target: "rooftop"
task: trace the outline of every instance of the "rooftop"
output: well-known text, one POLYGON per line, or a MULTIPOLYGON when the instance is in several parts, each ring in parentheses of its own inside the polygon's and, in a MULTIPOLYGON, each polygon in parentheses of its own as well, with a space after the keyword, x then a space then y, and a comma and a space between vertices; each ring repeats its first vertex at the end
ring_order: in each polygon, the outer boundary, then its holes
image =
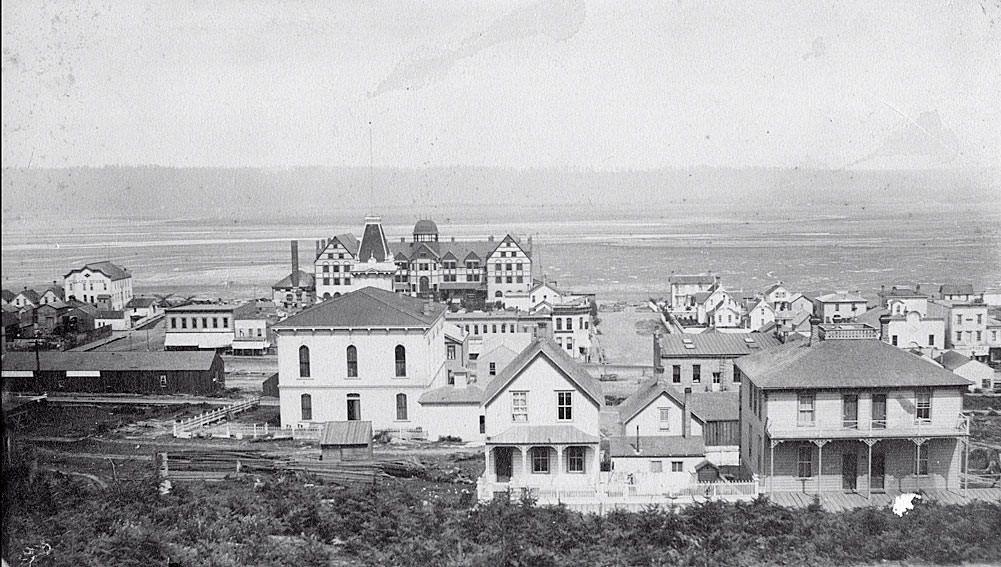
MULTIPOLYGON (((299 269, 299 288, 308 289, 315 289, 315 278, 314 274, 299 269)), ((272 285, 272 289, 287 289, 296 287, 292 285, 292 275, 291 273, 272 285)))
POLYGON ((776 346, 780 344, 779 340, 771 335, 759 333, 726 333, 709 332, 697 334, 671 334, 660 336, 661 358, 671 358, 684 357, 688 358, 715 357, 734 358, 776 346))
POLYGON ((968 381, 926 360, 878 340, 865 339, 855 340, 843 340, 798 341, 739 359, 734 362, 744 375, 757 386, 764 389, 784 389, 889 388, 898 387, 969 386, 968 381))
POLYGON ((423 300, 372 287, 366 287, 338 297, 332 298, 310 307, 286 319, 274 326, 275 330, 300 327, 348 328, 391 327, 416 327, 429 328, 445 311, 444 305, 433 303, 429 304, 423 300))
POLYGON ((446 386, 427 391, 421 395, 418 401, 422 404, 479 404, 483 398, 483 391, 478 385, 470 384, 464 387, 446 386))
POLYGON ((67 273, 64 277, 68 277, 74 273, 83 271, 84 269, 88 269, 93 272, 98 272, 102 273, 113 281, 131 278, 133 276, 123 268, 109 261, 101 261, 103 262, 90 263, 83 266, 83 267, 74 269, 67 273))
POLYGON ((694 284, 708 285, 716 283, 718 277, 711 274, 696 274, 688 275, 678 274, 669 276, 669 282, 673 285, 696 285, 694 284))
MULTIPOLYGON (((210 369, 217 355, 213 352, 184 351, 120 352, 65 352, 45 351, 39 353, 40 368, 44 371, 61 371, 72 370, 95 371, 116 371, 139 370, 159 371, 164 370, 206 370, 210 369)), ((32 371, 36 369, 35 352, 8 352, 2 359, 3 370, 27 370, 32 371)))
POLYGON ((367 445, 371 443, 372 439, 372 423, 369 421, 338 421, 334 422, 325 422, 319 441, 319 446, 340 445, 367 445))

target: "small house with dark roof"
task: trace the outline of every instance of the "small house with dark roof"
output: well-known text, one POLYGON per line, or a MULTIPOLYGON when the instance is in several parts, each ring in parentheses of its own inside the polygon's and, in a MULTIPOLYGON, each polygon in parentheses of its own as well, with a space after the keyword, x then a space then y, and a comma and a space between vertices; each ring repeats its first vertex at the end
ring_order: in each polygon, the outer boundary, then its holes
POLYGON ((418 399, 428 390, 446 383, 447 359, 444 306, 383 289, 368 287, 326 300, 287 318, 272 327, 277 339, 281 419, 284 426, 291 427, 329 421, 371 421, 376 431, 415 430, 422 426, 418 399))
POLYGON ((981 389, 985 391, 993 391, 995 386, 995 372, 992 367, 952 350, 948 350, 935 359, 946 369, 966 379, 970 382, 969 390, 981 389))
POLYGON ((373 459, 372 444, 373 432, 372 423, 368 421, 341 421, 339 422, 328 422, 324 424, 319 441, 322 461, 329 462, 356 461, 369 461, 373 459))
POLYGON ((813 299, 813 313, 822 323, 835 323, 852 320, 867 310, 867 301, 859 292, 837 291, 821 295, 813 299))
POLYGON ((41 305, 59 302, 64 302, 65 298, 65 294, 62 286, 58 285, 54 280, 53 285, 46 289, 40 296, 39 301, 41 305))
POLYGON ((15 295, 13 299, 10 303, 20 309, 37 307, 40 303, 40 295, 32 289, 25 287, 15 295))
POLYGON ((738 359, 735 364, 740 377, 741 465, 764 479, 762 485, 768 491, 793 491, 814 494, 850 492, 911 492, 922 489, 958 489, 963 448, 969 435, 968 422, 962 412, 962 396, 970 382, 934 363, 880 341, 874 328, 858 324, 820 325, 816 339, 790 343, 738 359))
POLYGON ((495 494, 524 488, 535 490, 540 502, 552 501, 556 496, 547 491, 569 488, 594 489, 598 487, 600 466, 600 412, 603 406, 603 395, 600 385, 584 368, 548 339, 536 339, 485 386, 483 396, 486 433, 485 470, 478 483, 480 499, 490 499, 495 494))
POLYGON ((972 285, 973 284, 944 284, 939 287, 939 298, 946 301, 965 302, 975 301, 979 298, 972 285))
POLYGON ((7 305, 12 303, 17 294, 7 289, 0 290, 0 295, 2 295, 2 305, 6 306, 7 305))
POLYGON ((20 392, 71 392, 161 394, 206 394, 225 388, 224 362, 216 353, 193 352, 189 353, 157 352, 64 352, 40 351, 37 361, 34 352, 9 352, 3 357, 2 366, 4 390, 20 392))

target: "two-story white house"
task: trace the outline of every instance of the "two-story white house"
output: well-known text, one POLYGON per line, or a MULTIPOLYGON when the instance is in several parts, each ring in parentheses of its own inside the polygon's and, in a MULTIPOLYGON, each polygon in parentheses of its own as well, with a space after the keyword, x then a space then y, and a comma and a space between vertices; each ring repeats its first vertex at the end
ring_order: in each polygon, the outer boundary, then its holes
POLYGON ((878 330, 866 325, 846 323, 820 326, 814 341, 798 341, 736 360, 735 371, 741 375, 741 463, 764 481, 762 487, 769 492, 792 491, 815 494, 853 492, 869 495, 874 492, 896 493, 921 489, 959 489, 963 449, 968 437, 968 424, 962 413, 962 394, 969 382, 929 361, 878 340, 878 330))
POLYGON ((87 264, 81 268, 73 269, 65 275, 63 288, 67 299, 91 304, 107 311, 124 311, 125 307, 134 296, 132 275, 126 269, 108 261, 87 264))
POLYGON ((691 275, 673 274, 669 277, 670 291, 670 306, 672 310, 677 311, 687 310, 694 311, 696 306, 696 300, 695 295, 699 293, 710 293, 719 286, 719 277, 711 274, 695 274, 691 275))
POLYGON ((571 488, 596 489, 599 483, 600 461, 600 412, 604 404, 600 386, 586 370, 548 339, 536 339, 501 371, 485 388, 483 399, 486 433, 485 470, 477 485, 480 499, 490 499, 497 493, 531 489, 541 502, 552 492, 571 488))
POLYGON ((824 323, 833 323, 851 320, 867 311, 867 300, 857 292, 837 291, 833 293, 821 295, 814 299, 814 315, 824 323))
POLYGON ((429 389, 447 385, 446 350, 444 306, 378 288, 368 287, 330 299, 290 317, 272 327, 277 338, 279 375, 278 384, 282 425, 288 428, 328 421, 371 421, 377 431, 415 429, 421 426, 419 399, 429 389))
POLYGON ((947 305, 949 313, 945 320, 946 326, 946 347, 980 361, 988 360, 990 345, 989 346, 990 336, 988 332, 988 324, 990 320, 987 304, 979 303, 952 303, 947 305))

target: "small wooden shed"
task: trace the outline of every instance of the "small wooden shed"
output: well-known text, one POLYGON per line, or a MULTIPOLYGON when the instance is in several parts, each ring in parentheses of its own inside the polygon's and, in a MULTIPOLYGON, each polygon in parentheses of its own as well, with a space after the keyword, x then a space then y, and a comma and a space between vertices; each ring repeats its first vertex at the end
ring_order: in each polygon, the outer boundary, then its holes
POLYGON ((718 482, 721 478, 719 467, 707 460, 704 460, 697 465, 696 465, 695 469, 697 476, 698 482, 718 482))
POLYGON ((373 455, 372 448, 373 429, 370 421, 338 421, 334 422, 326 422, 320 438, 321 460, 333 462, 371 460, 373 455))

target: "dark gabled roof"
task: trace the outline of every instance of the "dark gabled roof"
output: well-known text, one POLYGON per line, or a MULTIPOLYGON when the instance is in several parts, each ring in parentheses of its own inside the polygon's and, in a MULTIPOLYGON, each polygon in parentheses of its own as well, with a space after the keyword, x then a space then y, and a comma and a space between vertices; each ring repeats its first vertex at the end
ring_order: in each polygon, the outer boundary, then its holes
POLYGON ((64 290, 62 286, 56 285, 52 285, 54 286, 49 286, 46 290, 42 295, 50 291, 59 298, 62 299, 64 296, 64 290))
POLYGON ((539 357, 545 357, 599 407, 603 405, 603 395, 599 383, 586 371, 582 365, 567 355, 563 350, 547 339, 538 338, 534 340, 517 356, 486 386, 483 398, 484 405, 490 402, 513 381, 531 364, 539 357))
POLYGON ((80 268, 74 269, 67 273, 64 277, 68 277, 72 274, 83 270, 88 269, 94 272, 100 272, 114 281, 131 278, 131 274, 121 267, 109 261, 104 261, 100 262, 92 263, 87 264, 80 268))
POLYGON ((9 302, 13 300, 16 296, 16 294, 15 293, 11 291, 6 289, 2 289, 2 296, 3 300, 9 302))
POLYGON ((665 394, 675 402, 679 407, 683 407, 684 394, 660 378, 655 377, 640 384, 638 389, 618 406, 619 422, 624 424, 631 420, 653 402, 665 394))
POLYGON ((637 436, 617 436, 609 438, 609 453, 611 457, 689 457, 704 456, 705 450, 703 437, 690 437, 658 435, 656 436, 640 436, 637 443, 637 436))
POLYGON ((765 289, 764 294, 766 296, 771 293, 780 288, 784 287, 784 285, 781 281, 776 283, 772 284, 765 289))
POLYGON ((126 307, 131 308, 147 308, 157 304, 157 298, 141 297, 135 297, 126 304, 126 307))
POLYGON ((429 327, 445 312, 445 306, 435 303, 431 304, 430 310, 425 314, 426 301, 373 287, 365 287, 310 307, 286 319, 274 326, 275 329, 304 327, 341 328, 362 327, 429 327))
POLYGON ((709 274, 679 275, 673 275, 669 277, 669 283, 673 284, 686 285, 700 284, 704 285, 709 284, 714 284, 716 281, 716 276, 709 274))
POLYGON ((40 299, 40 295, 32 289, 25 289, 21 291, 16 295, 22 295, 26 298, 33 303, 37 303, 40 299))
POLYGON ((854 322, 866 324, 880 330, 881 324, 880 318, 885 315, 889 315, 889 311, 886 309, 879 308, 877 309, 871 309, 862 314, 855 317, 854 322))
POLYGON ((477 385, 470 384, 464 387, 446 386, 427 391, 421 395, 418 401, 421 404, 472 404, 477 405, 483 400, 483 390, 477 385))
POLYGON ((953 350, 948 350, 941 355, 938 360, 943 367, 951 371, 952 371, 972 361, 972 359, 961 354, 953 350))
MULTIPOLYGON (((314 274, 299 269, 299 288, 306 289, 315 289, 315 278, 314 274)), ((290 289, 294 287, 292 284, 292 273, 272 285, 272 289, 290 289)))
POLYGON ((338 421, 334 422, 325 422, 319 442, 319 446, 342 445, 369 445, 372 440, 372 423, 369 421, 338 421))
MULTIPOLYGON (((218 355, 213 352, 185 351, 119 352, 61 352, 47 351, 39 353, 40 368, 44 371, 87 370, 92 371, 124 371, 135 370, 164 371, 209 370, 218 355)), ((36 366, 35 354, 31 352, 8 352, 3 358, 3 370, 35 370, 36 366)))
POLYGON ((799 341, 739 359, 734 364, 757 386, 764 389, 805 389, 921 387, 942 386, 969 386, 968 381, 933 363, 878 340, 833 339, 808 342, 799 341))
MULTIPOLYGON (((641 384, 638 389, 618 406, 619 416, 619 422, 624 424, 632 419, 662 395, 666 395, 670 398, 680 407, 684 408, 684 392, 661 377, 651 379, 641 384)), ((733 421, 739 419, 739 392, 692 392, 691 397, 691 405, 690 410, 693 416, 703 422, 714 421, 733 421)))
POLYGON ((766 349, 779 345, 779 340, 771 335, 756 332, 748 333, 725 333, 710 332, 697 334, 672 334, 662 336, 660 340, 662 358, 684 358, 713 357, 734 358, 756 352, 761 349, 766 349), (690 341, 692 348, 686 348, 686 341, 690 341))
POLYGON ((942 284, 939 291, 940 295, 970 295, 974 293, 972 284, 942 284))
MULTIPOLYGON (((356 256, 359 249, 359 243, 356 237, 350 233, 342 233, 331 238, 327 244, 328 246, 332 243, 336 242, 346 249, 349 254, 356 256)), ((323 252, 321 249, 321 255, 323 252)))

